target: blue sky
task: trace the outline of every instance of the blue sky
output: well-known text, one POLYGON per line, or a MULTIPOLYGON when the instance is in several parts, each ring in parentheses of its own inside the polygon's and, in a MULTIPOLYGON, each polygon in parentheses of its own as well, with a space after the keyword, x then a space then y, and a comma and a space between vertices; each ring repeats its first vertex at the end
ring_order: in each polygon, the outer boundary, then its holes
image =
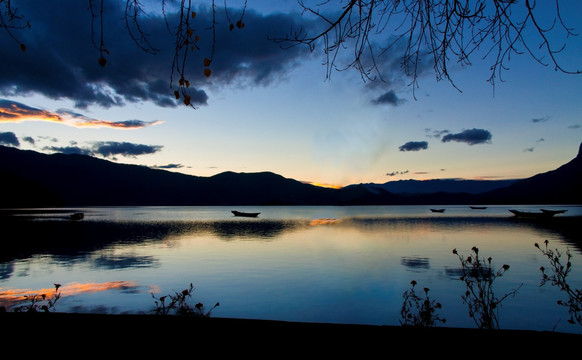
MULTIPOLYGON (((13 2, 32 27, 13 33, 27 48, 23 53, 7 34, 0 30, 0 43, 4 54, 0 59, 0 144, 44 152, 80 152, 118 162, 164 168, 198 176, 210 176, 224 171, 247 172, 271 171, 297 180, 336 185, 414 179, 449 178, 489 179, 523 178, 553 169, 574 158, 582 141, 582 75, 568 75, 537 63, 529 55, 512 56, 509 68, 493 88, 488 82, 490 61, 475 55, 471 66, 455 67, 450 71, 460 92, 444 80, 438 82, 430 68, 422 72, 414 96, 409 82, 396 67, 385 68, 385 82, 363 81, 356 70, 334 72, 327 78, 320 46, 312 53, 302 46, 284 51, 264 36, 268 33, 284 34, 294 22, 309 20, 289 12, 298 8, 294 1, 249 1, 243 30, 220 31, 209 78, 202 76, 201 60, 207 47, 192 56, 189 66, 196 109, 174 105, 169 84, 172 40, 156 17, 145 18, 145 24, 160 54, 146 54, 134 45, 113 9, 105 22, 104 42, 110 53, 106 67, 98 66, 99 51, 91 45, 90 17, 85 4, 69 0, 57 9, 29 1, 13 2)), ((582 70, 582 36, 567 38, 567 47, 558 57, 568 69, 582 70)), ((582 32, 582 3, 560 2, 565 23, 582 32)), ((245 1, 229 1, 232 13, 245 1)), ((206 10, 197 8, 198 17, 204 17, 206 10)), ((200 36, 209 36, 200 24, 200 36)), ((216 13, 223 14, 222 1, 216 13)))

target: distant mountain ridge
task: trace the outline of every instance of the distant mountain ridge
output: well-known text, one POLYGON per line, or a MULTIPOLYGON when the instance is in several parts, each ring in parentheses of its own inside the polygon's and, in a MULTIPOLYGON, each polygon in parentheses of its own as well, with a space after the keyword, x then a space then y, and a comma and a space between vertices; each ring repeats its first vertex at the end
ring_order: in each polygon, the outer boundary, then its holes
POLYGON ((580 188, 582 181, 582 157, 579 153, 575 159, 555 170, 526 179, 504 182, 469 182, 454 180, 433 181, 435 192, 425 188, 432 182, 413 182, 351 185, 341 189, 323 188, 293 180, 271 172, 247 173, 224 172, 210 177, 198 177, 135 165, 120 164, 84 155, 44 154, 33 151, 0 146, 0 181, 2 185, 0 207, 92 206, 227 205, 332 205, 435 204, 551 203, 582 203, 580 188))
POLYGON ((439 192, 476 194, 501 188, 512 185, 520 179, 504 180, 476 180, 454 179, 434 179, 432 180, 404 180, 392 181, 381 184, 360 184, 371 190, 380 188, 393 193, 402 194, 426 194, 439 192))

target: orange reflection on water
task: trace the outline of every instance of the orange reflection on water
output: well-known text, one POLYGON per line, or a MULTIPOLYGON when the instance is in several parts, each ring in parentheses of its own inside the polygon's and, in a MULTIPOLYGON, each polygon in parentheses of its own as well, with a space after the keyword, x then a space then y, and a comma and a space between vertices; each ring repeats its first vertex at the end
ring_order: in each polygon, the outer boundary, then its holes
POLYGON ((310 225, 313 226, 321 225, 334 224, 338 222, 339 220, 332 218, 324 218, 320 219, 314 219, 310 221, 310 225))
MULTIPOLYGON (((70 283, 59 287, 60 297, 77 295, 85 293, 93 293, 103 291, 137 288, 137 284, 134 282, 122 281, 112 281, 114 282, 96 283, 70 283)), ((6 289, 0 288, 0 307, 8 308, 30 301, 27 297, 30 297, 44 295, 47 301, 55 295, 55 287, 50 288, 38 289, 33 290, 29 289, 6 289)))

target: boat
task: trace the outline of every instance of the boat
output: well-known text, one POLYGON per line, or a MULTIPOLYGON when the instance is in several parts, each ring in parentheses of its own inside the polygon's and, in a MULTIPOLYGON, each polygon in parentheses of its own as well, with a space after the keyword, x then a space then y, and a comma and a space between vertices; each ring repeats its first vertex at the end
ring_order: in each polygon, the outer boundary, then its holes
POLYGON ((446 210, 444 209, 430 209, 431 212, 442 213, 446 210))
POLYGON ((487 207, 481 206, 470 206, 471 209, 487 209, 487 207))
POLYGON ((79 212, 77 213, 71 214, 69 217, 70 220, 79 221, 77 220, 82 220, 84 218, 84 214, 79 212))
POLYGON ((554 210, 540 209, 540 211, 542 211, 544 213, 551 214, 549 213, 558 214, 564 213, 568 210, 554 210))
POLYGON ((556 214, 553 212, 536 212, 520 211, 511 209, 507 210, 513 213, 516 217, 527 218, 550 218, 554 216, 556 214))
POLYGON ((256 217, 261 213, 259 212, 254 213, 244 212, 236 211, 232 211, 232 214, 233 212, 234 216, 245 217, 256 217))

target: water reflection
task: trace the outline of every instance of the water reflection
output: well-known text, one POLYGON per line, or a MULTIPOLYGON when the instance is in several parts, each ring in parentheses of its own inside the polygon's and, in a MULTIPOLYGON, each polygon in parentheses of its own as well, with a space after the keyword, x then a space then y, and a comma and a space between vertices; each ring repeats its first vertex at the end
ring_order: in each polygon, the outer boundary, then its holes
MULTIPOLYGON (((62 293, 70 293, 62 306, 72 311, 148 311, 152 304, 148 291, 167 294, 193 281, 205 303, 221 302, 221 307, 216 316, 287 320, 379 324, 398 324, 402 295, 412 280, 431 288, 431 294, 444 304, 449 326, 472 326, 464 311, 459 311, 462 284, 458 280, 461 274, 458 260, 451 252, 454 247, 467 254, 474 245, 501 264, 510 263, 511 269, 500 282, 500 291, 525 283, 514 303, 505 304, 504 311, 511 314, 510 327, 547 329, 556 323, 555 313, 539 311, 555 306, 557 294, 548 288, 539 289, 539 266, 545 264, 532 244, 548 239, 558 247, 567 247, 580 255, 579 217, 556 218, 544 222, 524 221, 505 216, 431 216, 381 217, 365 214, 353 215, 354 209, 340 209, 335 212, 311 210, 310 216, 299 216, 250 219, 208 218, 216 215, 205 213, 205 218, 177 219, 162 213, 163 221, 143 220, 141 212, 130 220, 124 213, 116 219, 87 216, 81 223, 58 219, 2 218, 0 224, 8 236, 4 236, 0 256, 0 291, 7 294, 16 289, 38 289, 58 281, 63 283, 62 293), (84 283, 103 286, 100 291, 81 291, 72 285, 84 283)), ((579 256, 574 261, 575 269, 582 269, 579 256)), ((577 271, 572 281, 582 279, 582 271, 577 271)))
POLYGON ((401 261, 402 265, 409 268, 414 271, 425 270, 431 269, 430 268, 430 259, 422 257, 403 257, 401 261))
MULTIPOLYGON (((72 296, 76 296, 83 294, 101 292, 115 290, 120 290, 126 292, 134 292, 141 291, 135 283, 124 281, 114 281, 116 282, 98 283, 72 283, 64 285, 59 285, 59 290, 63 297, 72 296)), ((56 288, 27 289, 10 289, 4 290, 0 287, 0 307, 13 308, 20 305, 24 305, 29 301, 27 297, 35 296, 37 295, 42 296, 47 300, 54 296, 56 288)))
MULTIPOLYGON (((41 254, 64 266, 71 262, 91 262, 95 268, 120 269, 151 267, 160 267, 159 260, 153 255, 115 254, 108 250, 114 247, 141 245, 179 240, 185 237, 212 236, 224 241, 242 240, 259 241, 276 241, 291 232, 305 231, 316 226, 331 226, 343 231, 355 231, 358 236, 378 235, 388 238, 400 236, 418 236, 448 232, 461 233, 465 236, 482 237, 487 233, 511 230, 513 234, 533 232, 546 239, 559 239, 576 252, 582 253, 582 243, 578 229, 578 218, 562 218, 549 221, 526 221, 509 218, 454 218, 438 219, 416 218, 397 218, 385 219, 358 217, 340 220, 334 219, 293 220, 225 221, 197 221, 129 222, 85 221, 81 222, 13 220, 0 222, 5 234, 0 255, 0 279, 7 278, 12 271, 12 260, 24 259, 41 254)), ((429 269, 429 259, 425 257, 402 257, 401 264, 412 269, 429 269)))

